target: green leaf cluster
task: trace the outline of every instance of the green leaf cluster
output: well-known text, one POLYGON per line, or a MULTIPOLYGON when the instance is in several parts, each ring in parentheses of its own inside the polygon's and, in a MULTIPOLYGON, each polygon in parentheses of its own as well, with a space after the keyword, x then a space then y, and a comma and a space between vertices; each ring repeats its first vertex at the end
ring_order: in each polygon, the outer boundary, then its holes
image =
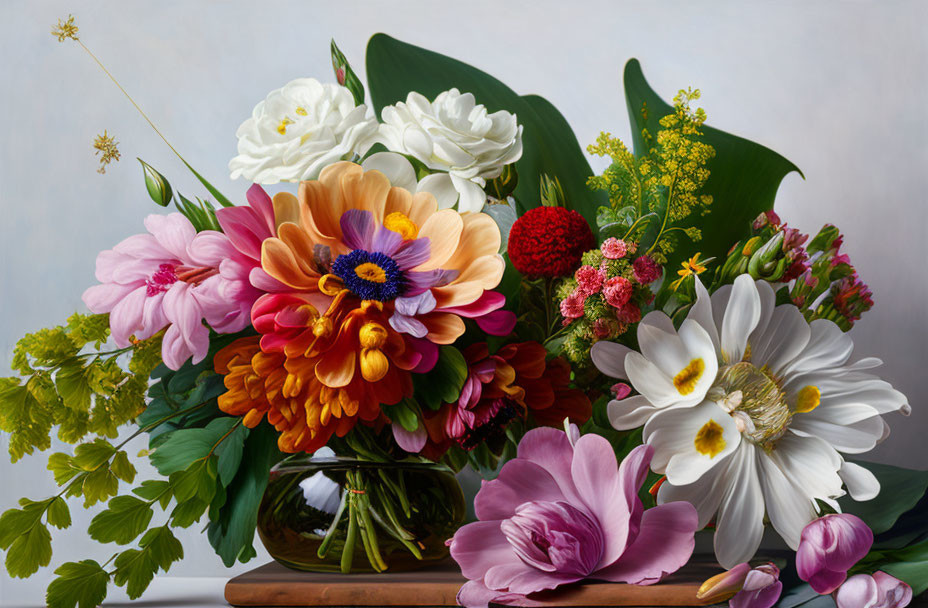
POLYGON ((109 336, 108 315, 73 314, 64 325, 40 330, 23 337, 15 346, 12 367, 20 376, 0 378, 0 430, 10 433, 9 452, 14 462, 23 456, 50 447, 52 427, 58 426, 58 438, 68 443, 77 443, 89 434, 112 438, 116 437, 118 428, 138 415, 145 407, 144 397, 151 371, 159 358, 161 336, 142 341, 130 347, 107 352, 98 351, 109 336), (131 354, 128 371, 121 366, 119 358, 131 354))

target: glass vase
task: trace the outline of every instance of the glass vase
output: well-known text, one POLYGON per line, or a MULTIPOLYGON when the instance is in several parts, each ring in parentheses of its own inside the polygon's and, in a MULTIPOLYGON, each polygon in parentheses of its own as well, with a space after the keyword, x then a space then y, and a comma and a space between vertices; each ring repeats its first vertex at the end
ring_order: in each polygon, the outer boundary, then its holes
POLYGON ((444 541, 452 536, 465 517, 465 502, 461 488, 452 471, 444 465, 423 461, 376 462, 342 457, 325 457, 301 455, 287 459, 272 468, 268 484, 259 509, 257 527, 262 542, 274 559, 286 566, 297 570, 328 572, 361 572, 406 571, 426 567, 445 558, 449 553, 444 541))

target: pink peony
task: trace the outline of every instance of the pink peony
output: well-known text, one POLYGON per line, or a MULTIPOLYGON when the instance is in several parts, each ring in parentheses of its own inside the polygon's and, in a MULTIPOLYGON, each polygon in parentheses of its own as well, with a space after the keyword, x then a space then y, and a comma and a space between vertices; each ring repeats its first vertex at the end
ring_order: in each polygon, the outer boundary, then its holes
POLYGON ((633 263, 633 267, 635 279, 642 285, 647 285, 659 279, 662 275, 662 267, 654 261, 650 256, 644 255, 635 259, 633 263))
POLYGON ((838 513, 826 515, 815 520, 806 525, 802 532, 796 556, 796 566, 799 577, 810 585, 818 594, 829 594, 836 590, 847 578, 847 571, 868 553, 873 542, 873 534, 869 527, 859 518, 851 514, 838 513))
POLYGON ((623 240, 610 237, 604 241, 600 248, 601 252, 606 259, 620 259, 624 257, 628 251, 628 248, 626 244, 623 240))
POLYGON ((603 292, 606 302, 610 305, 616 308, 620 308, 626 305, 629 301, 632 295, 633 289, 631 282, 623 277, 614 277, 607 280, 604 285, 603 292))
POLYGON ((909 585, 882 571, 877 571, 873 575, 859 574, 851 577, 843 583, 835 594, 835 601, 838 608, 902 608, 908 605, 911 601, 913 593, 909 585))
POLYGON ((464 606, 484 606, 498 598, 516 603, 518 597, 587 579, 652 585, 684 565, 692 554, 698 521, 694 506, 685 502, 672 502, 645 511, 637 493, 647 474, 653 449, 645 444, 634 449, 618 468, 612 446, 603 438, 593 434, 581 436, 574 426, 571 433, 574 443, 563 430, 542 427, 528 432, 519 443, 517 457, 506 463, 496 479, 483 484, 474 501, 478 521, 461 527, 449 543, 452 555, 469 581, 461 588, 457 600, 464 606))
POLYGON ((585 296, 581 293, 576 291, 560 302, 560 312, 565 319, 574 319, 583 317, 584 313, 584 308, 585 296))
POLYGON ((587 296, 599 292, 602 287, 605 275, 601 270, 589 265, 584 265, 577 269, 575 273, 575 278, 578 283, 578 291, 587 296))

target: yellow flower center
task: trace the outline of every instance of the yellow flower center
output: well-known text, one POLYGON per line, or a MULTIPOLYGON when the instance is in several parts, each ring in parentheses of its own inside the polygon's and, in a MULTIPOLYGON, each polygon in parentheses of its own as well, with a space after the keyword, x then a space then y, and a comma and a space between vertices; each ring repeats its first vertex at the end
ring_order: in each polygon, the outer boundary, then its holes
POLYGON ((416 238, 418 234, 419 228, 415 223, 410 220, 408 216, 400 212, 393 212, 384 217, 384 227, 400 234, 404 240, 411 240, 416 238))
POLYGON ((358 277, 364 280, 377 283, 384 283, 386 280, 386 273, 381 267, 374 263, 370 262, 366 262, 359 265, 355 268, 355 272, 358 277))
POLYGON ((303 116, 307 116, 308 114, 306 110, 302 106, 298 106, 295 111, 297 115, 303 116))
POLYGON ((723 436, 724 432, 723 427, 711 419, 703 425, 697 433, 694 442, 695 448, 699 453, 713 458, 723 451, 726 445, 726 442, 723 436))
POLYGON ((287 129, 287 125, 291 124, 294 122, 285 116, 280 122, 276 129, 278 133, 282 135, 286 134, 287 129))
POLYGON ((793 414, 777 381, 766 367, 758 367, 748 361, 742 361, 721 369, 713 390, 719 390, 726 395, 741 391, 741 399, 734 412, 743 412, 750 420, 750 425, 742 431, 744 435, 767 450, 772 450, 780 437, 785 433, 793 414))
POLYGON ((820 404, 821 396, 819 388, 813 385, 807 385, 798 392, 795 412, 800 413, 807 413, 812 411, 820 404))
POLYGON ((692 359, 689 364, 674 377, 673 384, 681 395, 687 395, 693 392, 705 369, 705 364, 702 358, 692 359))
POLYGON ((387 331, 381 324, 374 322, 368 322, 361 327, 359 334, 360 345, 364 348, 379 349, 384 345, 387 339, 387 331))

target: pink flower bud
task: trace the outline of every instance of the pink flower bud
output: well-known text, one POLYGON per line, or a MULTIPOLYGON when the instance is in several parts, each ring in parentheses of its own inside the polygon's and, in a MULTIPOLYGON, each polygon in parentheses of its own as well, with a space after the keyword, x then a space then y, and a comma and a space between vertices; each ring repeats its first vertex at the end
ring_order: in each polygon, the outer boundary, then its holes
POLYGON ((730 608, 772 608, 778 601, 782 592, 783 583, 778 580, 779 570, 773 563, 767 563, 759 566, 748 572, 741 590, 729 602, 730 608))
POLYGON ((344 86, 346 81, 346 71, 344 66, 339 66, 336 71, 336 75, 337 81, 340 85, 344 86))
POLYGON ((873 575, 863 574, 854 575, 844 582, 835 594, 835 600, 838 608, 903 608, 911 602, 912 596, 912 590, 909 585, 882 571, 877 571, 873 575))
POLYGON ((600 249, 605 258, 614 260, 623 258, 628 251, 628 246, 624 241, 611 236, 603 242, 600 249))
POLYGON ((847 579, 847 571, 868 553, 873 541, 873 534, 869 527, 859 518, 850 514, 830 514, 812 521, 803 530, 796 556, 796 566, 799 577, 808 583, 818 594, 829 594, 836 590, 847 579))
POLYGON ((697 599, 703 600, 706 603, 715 603, 724 601, 734 596, 743 586, 746 578, 751 569, 749 563, 742 563, 727 571, 707 579, 700 587, 697 592, 697 599))

